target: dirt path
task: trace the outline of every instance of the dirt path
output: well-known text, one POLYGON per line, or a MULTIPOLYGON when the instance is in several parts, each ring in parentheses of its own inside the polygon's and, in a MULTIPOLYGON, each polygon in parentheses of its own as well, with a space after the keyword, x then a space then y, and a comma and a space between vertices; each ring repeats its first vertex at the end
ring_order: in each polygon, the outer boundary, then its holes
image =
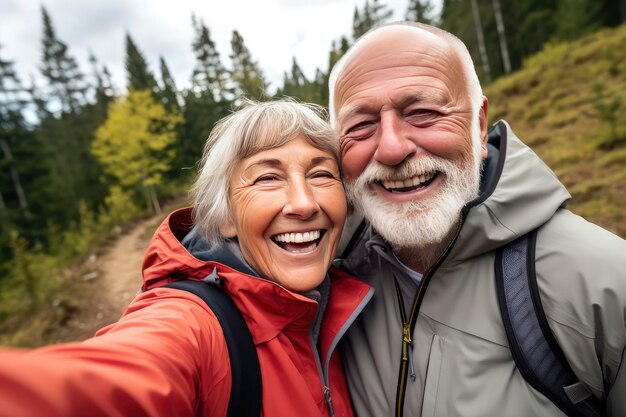
POLYGON ((80 340, 90 337, 99 329, 118 320, 139 289, 142 281, 141 270, 142 261, 153 232, 164 216, 159 216, 139 221, 106 246, 99 256, 93 256, 81 265, 79 277, 77 277, 76 288, 72 288, 72 294, 65 294, 60 301, 67 313, 68 319, 50 331, 54 334, 52 342, 80 340))

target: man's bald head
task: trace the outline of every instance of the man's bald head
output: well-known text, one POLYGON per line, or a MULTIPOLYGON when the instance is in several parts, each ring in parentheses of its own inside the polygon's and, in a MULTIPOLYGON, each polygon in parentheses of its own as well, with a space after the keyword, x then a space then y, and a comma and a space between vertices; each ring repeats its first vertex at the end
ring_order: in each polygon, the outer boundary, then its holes
MULTIPOLYGON (((382 55, 390 48, 397 47, 403 43, 408 44, 417 42, 427 47, 440 48, 444 46, 448 48, 443 52, 452 56, 448 56, 458 63, 459 67, 450 70, 460 70, 466 85, 466 92, 470 100, 474 116, 478 113, 483 100, 482 89, 471 56, 464 43, 454 35, 436 27, 416 22, 397 22, 371 30, 358 39, 355 43, 334 66, 331 71, 329 79, 329 111, 331 124, 335 125, 338 113, 336 98, 338 83, 344 75, 349 72, 353 65, 357 65, 369 56, 382 55)), ((405 52, 410 54, 410 49, 405 52)), ((419 60, 418 55, 414 59, 419 60)))

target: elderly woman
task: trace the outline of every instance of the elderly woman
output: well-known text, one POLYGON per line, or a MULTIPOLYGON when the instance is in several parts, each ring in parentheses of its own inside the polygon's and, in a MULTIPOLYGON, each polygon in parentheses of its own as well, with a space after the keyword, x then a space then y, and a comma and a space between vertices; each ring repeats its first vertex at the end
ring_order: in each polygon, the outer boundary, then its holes
POLYGON ((229 355, 221 325, 207 304, 191 293, 162 286, 180 279, 200 280, 213 275, 243 315, 256 347, 262 380, 262 416, 352 416, 350 403, 336 346, 343 333, 371 296, 371 288, 339 271, 330 269, 347 211, 338 162, 338 141, 313 107, 288 101, 263 103, 251 103, 218 123, 209 137, 199 176, 193 188, 194 208, 174 211, 157 230, 143 264, 144 290, 127 309, 122 318, 87 341, 47 347, 28 352, 3 351, 0 356, 0 416, 226 416, 231 388, 231 373, 229 355))

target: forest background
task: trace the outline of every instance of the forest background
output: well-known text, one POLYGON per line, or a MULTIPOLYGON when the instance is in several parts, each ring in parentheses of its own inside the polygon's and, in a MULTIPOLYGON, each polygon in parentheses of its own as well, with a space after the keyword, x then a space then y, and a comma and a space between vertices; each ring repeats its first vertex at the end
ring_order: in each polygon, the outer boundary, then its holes
MULTIPOLYGON (((289 96, 326 106, 328 97, 327 82, 330 69, 360 35, 373 27, 391 20, 392 12, 382 0, 367 0, 363 6, 354 8, 352 31, 330 43, 327 61, 308 79, 294 58, 278 89, 270 92, 263 71, 263 63, 257 61, 238 31, 233 29, 228 60, 224 62, 203 19, 190 15, 194 35, 191 46, 195 60, 188 88, 178 88, 164 56, 158 57, 158 71, 153 71, 148 59, 128 32, 125 39, 126 86, 114 86, 107 65, 91 55, 89 68, 80 68, 68 45, 57 36, 51 14, 42 6, 40 81, 16 73, 14 61, 0 53, 0 333, 12 330, 37 309, 53 302, 74 275, 68 272, 68 266, 91 253, 93 248, 122 233, 125 224, 151 213, 161 213, 163 203, 184 196, 194 176, 196 164, 213 124, 248 98, 258 100, 289 96)), ((503 118, 552 167, 574 196, 570 209, 626 238, 626 118, 626 37, 626 0, 510 0, 444 0, 437 15, 428 0, 407 0, 405 19, 437 25, 457 35, 467 44, 490 102, 490 122, 503 118)))

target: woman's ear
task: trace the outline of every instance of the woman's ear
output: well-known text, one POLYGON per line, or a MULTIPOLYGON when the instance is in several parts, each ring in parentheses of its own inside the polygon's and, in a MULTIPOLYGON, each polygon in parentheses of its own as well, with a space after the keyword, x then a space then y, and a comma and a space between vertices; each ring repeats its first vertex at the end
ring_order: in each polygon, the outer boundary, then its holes
POLYGON ((229 215, 229 218, 224 221, 219 227, 221 235, 227 238, 233 238, 237 236, 237 231, 234 223, 230 217, 229 215))

